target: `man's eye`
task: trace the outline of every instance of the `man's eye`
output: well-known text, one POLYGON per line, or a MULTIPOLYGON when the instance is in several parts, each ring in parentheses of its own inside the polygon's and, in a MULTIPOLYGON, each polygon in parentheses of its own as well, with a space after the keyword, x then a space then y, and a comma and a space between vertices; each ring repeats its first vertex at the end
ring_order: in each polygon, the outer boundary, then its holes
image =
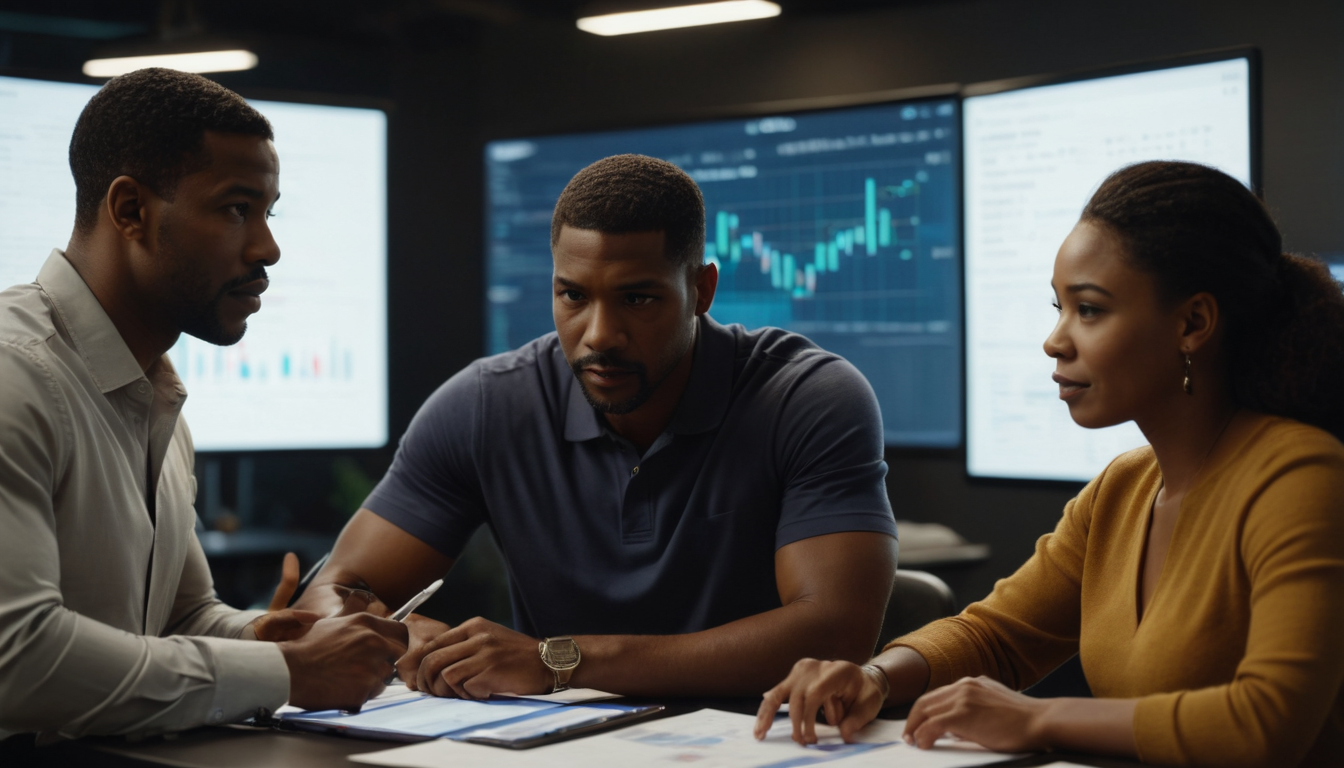
POLYGON ((571 289, 561 290, 559 295, 563 298, 570 301, 578 301, 582 300, 583 296, 580 292, 571 289))
POLYGON ((649 295, 637 294, 628 294, 626 297, 626 303, 635 306, 643 306, 653 301, 655 297, 649 295))

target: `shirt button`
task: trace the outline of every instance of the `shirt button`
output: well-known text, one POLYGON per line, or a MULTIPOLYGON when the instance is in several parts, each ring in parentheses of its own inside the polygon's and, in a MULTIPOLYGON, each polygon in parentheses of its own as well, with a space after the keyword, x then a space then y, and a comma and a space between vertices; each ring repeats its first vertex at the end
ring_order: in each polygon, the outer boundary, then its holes
POLYGON ((638 475, 640 469, 639 466, 634 466, 631 471, 631 475, 632 477, 638 475))
POLYGON ((211 712, 208 719, 211 724, 217 724, 223 721, 224 717, 224 711, 221 709, 216 709, 211 712))
POLYGON ((148 384, 144 382, 140 382, 137 386, 137 391, 141 394, 145 394, 148 390, 148 384))

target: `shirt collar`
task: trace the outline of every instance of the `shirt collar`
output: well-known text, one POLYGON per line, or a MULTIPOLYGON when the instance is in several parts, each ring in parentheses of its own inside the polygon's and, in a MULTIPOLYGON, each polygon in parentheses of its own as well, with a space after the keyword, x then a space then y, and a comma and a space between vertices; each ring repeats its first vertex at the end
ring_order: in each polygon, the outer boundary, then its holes
MULTIPOLYGON (((706 314, 700 317, 693 365, 686 389, 666 431, 673 434, 696 434, 712 430, 721 423, 727 411, 732 388, 734 349, 733 334, 706 314)), ((584 396, 581 385, 571 373, 564 432, 565 439, 572 442, 580 442, 600 437, 607 433, 606 426, 584 396)))
POLYGON ((90 288, 60 249, 54 249, 42 267, 36 281, 48 297, 94 381, 102 393, 107 393, 144 378, 145 374, 117 329, 90 288))

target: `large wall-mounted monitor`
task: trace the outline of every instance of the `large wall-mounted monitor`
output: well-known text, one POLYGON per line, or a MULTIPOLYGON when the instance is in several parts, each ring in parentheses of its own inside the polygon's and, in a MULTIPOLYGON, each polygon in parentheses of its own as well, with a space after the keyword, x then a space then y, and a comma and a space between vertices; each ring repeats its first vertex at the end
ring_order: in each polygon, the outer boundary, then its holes
MULTIPOLYGON (((251 100, 273 125, 281 164, 281 192, 271 227, 282 252, 260 312, 251 318, 245 339, 232 347, 217 347, 184 335, 169 353, 189 393, 185 411, 198 451, 224 451, 382 447, 387 441, 386 157, 387 115, 378 109, 251 100)), ((77 116, 99 86, 0 76, 0 287, 33 281, 52 247, 65 247, 74 222, 75 190, 68 163, 68 145, 77 116)))
POLYGON ((487 350, 504 352, 552 330, 550 223, 556 199, 573 174, 593 161, 619 153, 642 153, 677 163, 700 184, 707 207, 706 260, 717 263, 721 277, 710 315, 718 321, 754 327, 769 325, 796 331, 848 359, 864 373, 878 394, 888 445, 946 448, 960 445, 961 337, 960 321, 959 122, 957 100, 948 97, 617 131, 570 134, 491 142, 486 146, 487 206, 487 350))
POLYGON ((1156 65, 1101 76, 992 83, 966 88, 963 108, 965 215, 966 388, 967 471, 973 477, 1086 482, 1118 454, 1147 443, 1133 422, 1092 431, 1074 425, 1051 377, 1055 364, 1041 349, 1056 320, 1050 283, 1055 255, 1093 191, 1108 174, 1132 162, 1155 159, 1194 161, 1217 167, 1252 187, 1257 183, 1257 60, 1253 53, 1241 52, 1156 65))

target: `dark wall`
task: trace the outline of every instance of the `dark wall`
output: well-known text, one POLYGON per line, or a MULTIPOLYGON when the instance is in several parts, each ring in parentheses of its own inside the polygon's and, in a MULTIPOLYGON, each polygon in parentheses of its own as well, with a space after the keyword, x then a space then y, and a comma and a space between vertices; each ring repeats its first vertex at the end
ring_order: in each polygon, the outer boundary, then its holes
MULTIPOLYGON (((962 83, 1103 66, 1226 46, 1257 45, 1263 52, 1263 181, 1268 201, 1277 212, 1291 249, 1344 252, 1344 141, 1344 50, 1336 40, 1344 25, 1344 3, 1240 0, 1085 2, 1074 0, 979 0, 963 2, 906 2, 890 9, 840 15, 784 15, 774 20, 615 38, 589 36, 560 21, 480 28, 474 39, 400 59, 392 76, 398 108, 393 135, 393 227, 394 435, 432 387, 480 353, 483 328, 480 146, 484 140, 581 128, 625 126, 703 114, 710 108, 955 82, 962 83)), ((964 599, 981 595, 1028 556, 1035 538, 1052 527, 1072 489, 971 485, 964 479, 960 453, 889 453, 889 487, 898 518, 946 523, 973 540, 993 544, 992 562, 956 580, 964 599)))

